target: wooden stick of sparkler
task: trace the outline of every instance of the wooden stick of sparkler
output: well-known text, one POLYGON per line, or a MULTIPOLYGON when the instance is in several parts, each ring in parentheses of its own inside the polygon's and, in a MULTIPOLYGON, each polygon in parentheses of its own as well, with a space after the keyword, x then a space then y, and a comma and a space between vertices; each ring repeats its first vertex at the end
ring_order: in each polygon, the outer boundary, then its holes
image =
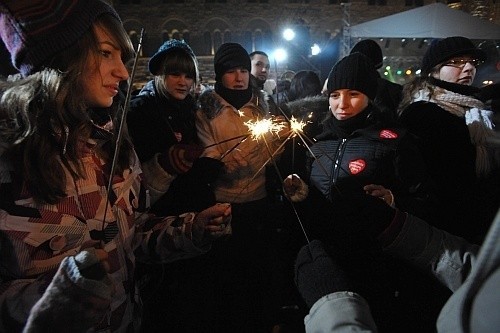
POLYGON ((235 140, 245 138, 249 136, 251 134, 242 134, 244 135, 240 135, 217 142, 203 147, 203 149, 206 149, 211 147, 216 146, 220 144, 235 140))
POLYGON ((116 141, 114 153, 106 191, 107 197, 102 224, 102 230, 104 230, 105 223, 106 219, 107 210, 109 205, 109 196, 111 192, 112 188, 112 184, 114 172, 115 172, 120 149, 122 143, 124 126, 127 114, 130 107, 130 101, 132 93, 134 79, 140 53, 142 47, 142 43, 145 29, 142 27, 140 37, 138 43, 137 48, 129 80, 126 97, 124 102, 123 109, 117 136, 116 141))
MULTIPOLYGON (((262 137, 268 152, 270 156, 270 158, 277 173, 282 182, 284 178, 283 178, 274 158, 274 154, 272 153, 270 148, 264 135, 262 135, 262 137)), ((309 238, 306 232, 303 224, 293 202, 290 199, 290 202, 296 216, 298 222, 301 228, 307 242, 309 245, 310 241, 309 238)), ((294 133, 290 134, 291 135, 294 133)))
POLYGON ((241 144, 247 139, 250 134, 246 134, 248 135, 244 135, 240 141, 238 142, 232 147, 222 154, 220 158, 218 159, 221 161, 230 153, 233 151, 241 144))

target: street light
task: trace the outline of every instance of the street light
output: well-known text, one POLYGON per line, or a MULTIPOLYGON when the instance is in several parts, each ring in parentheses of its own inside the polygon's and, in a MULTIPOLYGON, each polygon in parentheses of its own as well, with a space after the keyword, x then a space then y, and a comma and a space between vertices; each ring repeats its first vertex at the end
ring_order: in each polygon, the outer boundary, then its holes
POLYGON ((288 28, 283 31, 283 38, 288 41, 290 41, 294 39, 295 37, 295 32, 290 28, 288 28))
POLYGON ((315 43, 315 45, 314 43, 312 47, 311 45, 311 55, 314 56, 319 55, 317 54, 321 53, 321 49, 318 44, 315 43))
POLYGON ((280 62, 281 62, 287 59, 288 56, 286 50, 282 48, 280 48, 275 50, 274 55, 275 61, 280 62))

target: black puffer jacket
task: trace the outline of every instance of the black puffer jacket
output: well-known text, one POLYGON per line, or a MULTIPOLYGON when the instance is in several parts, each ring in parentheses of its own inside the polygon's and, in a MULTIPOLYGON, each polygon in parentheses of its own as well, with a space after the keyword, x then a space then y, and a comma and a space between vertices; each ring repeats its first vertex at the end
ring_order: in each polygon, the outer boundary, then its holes
POLYGON ((132 99, 129 112, 127 118, 128 129, 138 155, 141 162, 149 160, 157 153, 163 153, 167 151, 171 145, 178 143, 195 143, 197 139, 194 118, 196 107, 195 98, 189 95, 182 101, 164 98, 159 95, 153 81, 149 81, 139 94, 132 99))
POLYGON ((372 110, 363 127, 356 130, 346 138, 340 138, 333 132, 327 129, 317 137, 318 142, 311 147, 311 152, 307 152, 308 160, 307 167, 310 184, 315 186, 326 198, 332 201, 338 196, 363 192, 363 186, 370 184, 379 184, 392 191, 398 208, 419 215, 424 214, 434 206, 433 195, 433 186, 430 182, 420 154, 412 136, 403 128, 396 124, 381 121, 378 109, 371 106, 372 110))

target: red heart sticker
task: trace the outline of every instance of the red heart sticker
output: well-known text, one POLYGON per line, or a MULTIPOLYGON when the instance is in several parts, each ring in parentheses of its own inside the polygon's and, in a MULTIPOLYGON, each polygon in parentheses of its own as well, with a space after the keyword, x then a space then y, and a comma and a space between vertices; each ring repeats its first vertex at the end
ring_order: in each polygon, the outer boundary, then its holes
POLYGON ((350 172, 354 175, 359 173, 364 170, 364 169, 366 165, 365 161, 361 159, 356 160, 352 161, 349 164, 349 168, 350 172))
POLYGON ((390 130, 385 129, 381 131, 379 135, 380 138, 390 139, 394 139, 398 137, 398 134, 390 130))

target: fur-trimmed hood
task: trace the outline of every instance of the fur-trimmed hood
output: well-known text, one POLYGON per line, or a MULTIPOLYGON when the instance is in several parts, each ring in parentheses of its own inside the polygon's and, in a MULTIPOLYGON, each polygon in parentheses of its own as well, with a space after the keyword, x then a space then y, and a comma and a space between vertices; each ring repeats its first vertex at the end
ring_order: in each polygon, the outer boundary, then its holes
MULTIPOLYGON (((213 119, 220 113, 223 108, 228 106, 233 107, 211 88, 207 88, 200 96, 198 100, 198 107, 208 119, 213 119)), ((243 108, 251 104, 255 108, 258 113, 263 116, 269 113, 269 103, 267 99, 269 97, 262 91, 252 86, 252 97, 250 101, 243 106, 243 108)))
POLYGON ((289 116, 292 116, 300 120, 306 120, 310 114, 313 114, 315 119, 321 121, 324 117, 328 111, 329 104, 328 97, 321 95, 316 96, 308 97, 299 99, 289 102, 285 103, 282 107, 283 111, 289 116))

